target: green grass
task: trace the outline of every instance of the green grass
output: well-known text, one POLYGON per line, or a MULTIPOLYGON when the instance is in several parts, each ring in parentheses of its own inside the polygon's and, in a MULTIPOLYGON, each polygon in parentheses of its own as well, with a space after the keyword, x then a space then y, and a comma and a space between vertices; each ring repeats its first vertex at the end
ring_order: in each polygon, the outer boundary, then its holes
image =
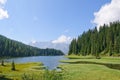
POLYGON ((64 56, 67 58, 72 59, 92 59, 96 57, 94 56, 89 55, 87 56, 81 56, 72 55, 68 56, 64 56))
POLYGON ((120 80, 120 71, 118 70, 111 69, 102 65, 90 64, 64 64, 59 66, 61 67, 61 68, 67 72, 68 79, 71 80, 120 80))
POLYGON ((91 56, 85 56, 87 57, 81 56, 66 56, 71 58, 68 59, 70 60, 61 60, 61 62, 69 63, 67 64, 63 64, 59 65, 62 71, 51 70, 51 71, 43 69, 45 68, 42 63, 29 63, 19 64, 15 64, 16 70, 14 71, 11 70, 11 63, 5 63, 5 66, 1 66, 0 64, 0 80, 18 80, 120 80, 120 58, 118 57, 103 57, 100 59, 95 59, 95 57, 91 56))
POLYGON ((7 78, 15 80, 21 80, 21 76, 26 73, 35 74, 39 74, 43 72, 43 70, 42 70, 44 67, 42 63, 27 63, 19 64, 15 64, 15 66, 16 70, 14 71, 11 70, 11 63, 5 63, 5 66, 1 66, 0 64, 0 75, 3 75, 7 78))
POLYGON ((115 69, 111 69, 114 68, 118 68, 120 69, 120 58, 118 57, 103 57, 100 59, 95 59, 95 57, 91 56, 85 56, 87 57, 81 56, 65 56, 69 58, 69 60, 61 60, 61 62, 67 63, 69 64, 63 64, 58 67, 63 68, 61 69, 67 73, 66 77, 67 76, 68 76, 69 80, 120 80, 120 70, 115 69), (109 64, 111 65, 108 65, 109 64))
POLYGON ((63 74, 58 72, 55 70, 50 70, 52 71, 48 70, 44 70, 42 74, 25 74, 22 76, 22 80, 63 80, 63 74))
POLYGON ((55 70, 49 70, 45 69, 45 68, 42 63, 38 63, 34 62, 36 63, 30 63, 16 64, 15 65, 16 70, 14 71, 11 70, 11 65, 10 63, 6 63, 5 66, 1 66, 0 64, 0 80, 61 80, 65 79, 63 76, 63 72, 55 70))
POLYGON ((62 60, 59 62, 64 62, 68 63, 66 62, 70 63, 71 61, 71 63, 75 62, 84 61, 94 62, 101 63, 107 63, 116 64, 120 64, 120 57, 103 57, 100 59, 95 59, 95 57, 93 56, 65 56, 70 59, 68 60, 62 60))

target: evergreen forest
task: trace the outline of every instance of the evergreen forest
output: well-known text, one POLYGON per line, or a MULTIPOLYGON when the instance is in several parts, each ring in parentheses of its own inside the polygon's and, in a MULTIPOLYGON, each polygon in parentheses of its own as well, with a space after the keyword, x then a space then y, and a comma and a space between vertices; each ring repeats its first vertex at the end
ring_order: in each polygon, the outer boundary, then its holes
POLYGON ((53 49, 47 49, 49 48, 45 49, 41 49, 27 45, 17 41, 9 39, 8 38, 1 35, 0 36, 0 57, 18 57, 33 56, 53 56, 60 55, 64 55, 62 51, 53 49))
POLYGON ((91 55, 98 56, 102 55, 107 56, 120 56, 120 23, 118 20, 117 22, 113 22, 108 25, 105 25, 105 24, 99 28, 99 31, 96 27, 93 29, 91 29, 86 32, 83 32, 83 34, 79 36, 78 36, 77 40, 75 37, 72 41, 69 47, 69 51, 68 55, 73 55, 71 54, 78 55, 84 55, 82 56, 91 55))

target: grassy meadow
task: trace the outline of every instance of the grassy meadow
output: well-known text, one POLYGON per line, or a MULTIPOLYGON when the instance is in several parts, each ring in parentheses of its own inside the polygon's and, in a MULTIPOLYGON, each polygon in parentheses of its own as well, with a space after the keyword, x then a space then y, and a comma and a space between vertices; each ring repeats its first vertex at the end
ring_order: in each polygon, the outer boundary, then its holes
POLYGON ((108 64, 106 63, 116 64, 120 64, 120 57, 101 57, 101 59, 97 59, 93 56, 65 56, 70 59, 68 60, 61 60, 61 62, 62 62, 66 63, 64 62, 69 63, 76 63, 82 61, 80 62, 85 61, 88 62, 86 61, 91 62, 101 63, 105 63, 108 64))
POLYGON ((11 63, 4 63, 4 66, 0 65, 0 77, 1 79, 0 80, 2 79, 5 80, 10 80, 8 79, 13 80, 23 80, 21 79, 24 74, 37 74, 35 75, 40 74, 43 72, 42 70, 44 67, 42 63, 27 63, 15 64, 15 66, 16 70, 14 71, 11 70, 11 63))
POLYGON ((120 80, 120 71, 118 70, 111 69, 107 67, 102 65, 90 64, 64 64, 66 65, 61 65, 59 66, 63 68, 61 69, 63 69, 67 72, 68 80, 120 80))
POLYGON ((91 56, 85 56, 87 57, 81 56, 65 56, 69 58, 69 60, 61 60, 61 62, 66 63, 68 64, 63 64, 59 66, 59 67, 63 69, 63 71, 66 71, 67 73, 68 79, 71 80, 120 80, 120 58, 118 57, 103 57, 100 59, 95 59, 95 57, 91 56))
POLYGON ((49 70, 45 69, 44 65, 41 63, 36 63, 38 62, 32 63, 25 63, 17 64, 16 62, 15 66, 16 70, 14 71, 11 70, 11 63, 5 63, 5 65, 4 66, 0 65, 0 80, 120 80, 120 58, 118 57, 103 57, 100 59, 95 59, 95 57, 93 56, 64 56, 70 59, 66 60, 63 60, 59 61, 65 63, 66 64, 61 64, 57 67, 61 69, 61 71, 53 70, 49 70))
POLYGON ((30 63, 25 63, 15 64, 15 68, 14 72, 12 69, 11 71, 11 63, 5 63, 4 66, 0 65, 0 80, 63 80, 63 77, 64 79, 66 78, 62 76, 64 75, 63 74, 61 71, 54 70, 50 70, 46 69, 42 63, 32 62, 30 63))

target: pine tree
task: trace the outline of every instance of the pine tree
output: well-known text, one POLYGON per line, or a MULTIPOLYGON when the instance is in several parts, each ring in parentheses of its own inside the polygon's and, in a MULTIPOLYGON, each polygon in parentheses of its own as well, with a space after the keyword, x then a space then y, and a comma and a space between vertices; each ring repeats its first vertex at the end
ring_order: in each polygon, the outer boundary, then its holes
POLYGON ((2 66, 4 66, 4 60, 2 60, 1 63, 2 66))
POLYGON ((16 69, 15 68, 15 64, 13 60, 12 63, 11 68, 12 66, 11 70, 15 71, 16 69))

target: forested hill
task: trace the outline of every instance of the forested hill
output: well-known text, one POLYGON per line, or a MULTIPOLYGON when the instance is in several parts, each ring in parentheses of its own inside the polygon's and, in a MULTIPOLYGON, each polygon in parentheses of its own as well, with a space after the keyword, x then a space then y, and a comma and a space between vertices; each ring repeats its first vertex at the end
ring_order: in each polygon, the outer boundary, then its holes
POLYGON ((64 55, 63 52, 59 51, 61 50, 49 49, 41 49, 27 45, 24 44, 20 42, 9 39, 1 35, 0 36, 0 57, 18 57, 33 56, 50 56, 54 55, 52 56, 60 55, 64 55))
POLYGON ((113 56, 116 55, 116 56, 120 55, 120 23, 119 21, 117 22, 110 23, 109 27, 108 25, 101 26, 98 32, 97 28, 93 29, 94 30, 89 30, 86 32, 85 32, 76 39, 73 39, 69 47, 69 53, 68 53, 69 55, 73 54, 78 55, 98 55, 96 56, 103 55, 113 56))

